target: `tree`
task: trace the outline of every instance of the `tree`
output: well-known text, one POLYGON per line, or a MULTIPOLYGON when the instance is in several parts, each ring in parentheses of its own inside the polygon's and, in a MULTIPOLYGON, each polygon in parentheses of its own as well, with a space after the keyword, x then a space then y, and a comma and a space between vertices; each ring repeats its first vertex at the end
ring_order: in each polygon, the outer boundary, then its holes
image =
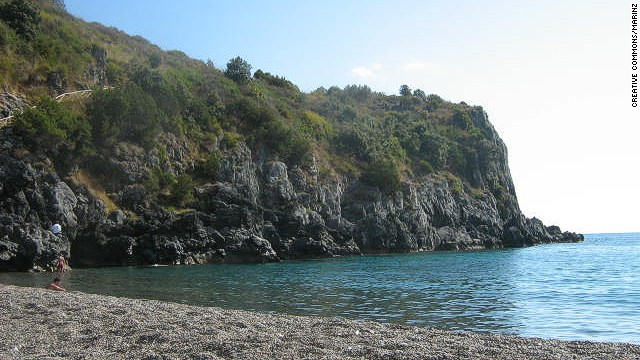
POLYGON ((400 95, 403 96, 411 96, 412 94, 411 89, 406 85, 402 85, 400 88, 400 95))
POLYGON ((66 5, 64 0, 51 0, 52 3, 62 9, 66 9, 66 5))
POLYGON ((344 88, 344 92, 349 96, 358 101, 363 102, 367 100, 372 94, 371 89, 366 85, 348 85, 344 88))
POLYGON ((227 77, 239 84, 245 84, 249 82, 251 77, 251 65, 245 60, 238 56, 232 59, 227 63, 227 67, 224 73, 226 77, 227 77))
POLYGON ((427 106, 429 110, 434 110, 441 106, 444 102, 444 100, 439 96, 435 94, 431 94, 427 96, 427 106))
POLYGON ((254 78, 261 79, 270 84, 275 86, 282 87, 293 87, 293 84, 286 79, 286 78, 270 74, 269 72, 264 72, 259 69, 254 74, 254 78))
POLYGON ((41 20, 38 9, 33 3, 25 0, 13 0, 4 4, 0 5, 0 19, 2 20, 18 34, 29 40, 33 39, 37 34, 37 27, 41 20))
POLYGON ((425 101, 427 100, 427 96, 425 92, 424 91, 420 89, 416 89, 415 91, 414 89, 413 96, 416 97, 417 97, 425 101))

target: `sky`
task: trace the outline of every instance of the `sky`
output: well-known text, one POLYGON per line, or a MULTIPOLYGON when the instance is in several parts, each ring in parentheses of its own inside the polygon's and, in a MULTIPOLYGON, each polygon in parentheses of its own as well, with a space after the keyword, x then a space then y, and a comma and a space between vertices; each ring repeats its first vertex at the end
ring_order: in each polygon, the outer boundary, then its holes
POLYGON ((397 94, 401 85, 438 95, 447 100, 482 106, 509 149, 509 164, 520 206, 525 215, 539 218, 547 225, 555 224, 566 230, 584 233, 640 231, 640 165, 637 158, 640 147, 640 107, 631 107, 631 75, 638 72, 631 69, 631 1, 518 0, 455 1, 409 0, 184 0, 66 0, 67 11, 87 21, 96 21, 145 38, 166 50, 179 50, 194 58, 213 61, 216 67, 224 69, 229 59, 240 56, 257 69, 287 78, 305 91, 352 84, 363 84, 386 94, 397 94))

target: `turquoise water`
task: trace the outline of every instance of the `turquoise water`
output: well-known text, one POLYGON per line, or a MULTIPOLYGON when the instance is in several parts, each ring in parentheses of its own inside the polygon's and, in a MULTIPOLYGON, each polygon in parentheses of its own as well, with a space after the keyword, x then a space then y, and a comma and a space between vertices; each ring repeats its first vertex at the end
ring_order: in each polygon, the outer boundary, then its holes
MULTIPOLYGON (((199 305, 301 315, 340 316, 348 318, 413 324, 444 329, 507 333, 547 338, 640 343, 640 233, 587 235, 584 243, 543 245, 529 248, 474 252, 436 252, 395 255, 352 257, 307 261, 290 261, 269 264, 217 265, 166 267, 76 269, 64 276, 63 285, 70 290, 137 298, 147 298, 199 305)), ((0 283, 42 287, 50 281, 52 274, 0 273, 0 283)))

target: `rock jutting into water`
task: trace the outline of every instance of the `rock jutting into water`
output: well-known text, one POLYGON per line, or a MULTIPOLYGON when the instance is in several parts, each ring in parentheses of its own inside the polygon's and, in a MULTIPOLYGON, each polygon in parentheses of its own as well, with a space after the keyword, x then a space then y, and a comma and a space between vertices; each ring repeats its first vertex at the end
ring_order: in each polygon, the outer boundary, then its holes
POLYGON ((137 300, 72 292, 66 293, 37 289, 0 285, 0 295, 4 299, 0 304, 0 358, 58 358, 129 359, 133 358, 246 359, 363 359, 614 359, 621 360, 640 358, 640 346, 628 344, 549 340, 511 336, 447 331, 417 327, 332 318, 258 314, 244 311, 200 307, 146 300, 137 300))

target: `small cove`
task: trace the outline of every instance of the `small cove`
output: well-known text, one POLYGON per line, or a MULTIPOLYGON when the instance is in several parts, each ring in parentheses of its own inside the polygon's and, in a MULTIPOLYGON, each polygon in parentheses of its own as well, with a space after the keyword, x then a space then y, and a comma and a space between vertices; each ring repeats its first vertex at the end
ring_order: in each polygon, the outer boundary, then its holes
MULTIPOLYGON (((640 233, 624 234, 588 234, 584 243, 543 245, 529 248, 473 252, 436 252, 369 256, 259 264, 224 264, 194 266, 75 269, 64 276, 63 285, 69 290, 134 298, 147 298, 196 305, 298 315, 337 316, 353 319, 410 324, 443 329, 515 334, 545 338, 640 343, 640 319, 637 315, 640 303, 640 233)), ((52 278, 52 274, 0 273, 0 283, 26 286, 43 287, 52 278)))

